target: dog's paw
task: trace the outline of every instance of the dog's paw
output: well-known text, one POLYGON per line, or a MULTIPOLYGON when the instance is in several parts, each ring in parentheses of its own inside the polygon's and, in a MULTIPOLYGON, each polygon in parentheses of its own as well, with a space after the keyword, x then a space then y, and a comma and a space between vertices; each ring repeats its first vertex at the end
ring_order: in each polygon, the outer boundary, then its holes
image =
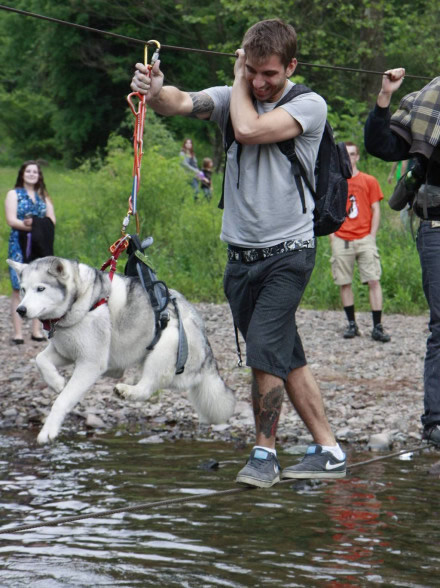
POLYGON ((48 386, 56 392, 59 393, 64 389, 66 382, 64 377, 57 373, 58 374, 51 374, 50 377, 44 377, 44 374, 43 376, 48 386))
POLYGON ((60 393, 64 388, 66 384, 66 381, 64 377, 60 376, 56 381, 52 387, 57 393, 60 393))
POLYGON ((133 392, 133 386, 127 385, 128 384, 118 383, 114 388, 114 392, 120 397, 124 399, 128 399, 135 398, 136 396, 133 392))
POLYGON ((41 445, 47 444, 48 443, 52 441, 57 437, 59 432, 59 428, 54 428, 50 429, 49 427, 44 426, 37 437, 37 443, 41 445))

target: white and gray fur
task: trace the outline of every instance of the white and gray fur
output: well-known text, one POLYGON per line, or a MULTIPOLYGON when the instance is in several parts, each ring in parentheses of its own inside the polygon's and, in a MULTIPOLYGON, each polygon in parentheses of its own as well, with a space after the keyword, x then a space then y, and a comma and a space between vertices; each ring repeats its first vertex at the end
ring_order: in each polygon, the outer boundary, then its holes
POLYGON ((26 265, 8 259, 7 263, 18 273, 21 287, 21 302, 17 310, 23 317, 44 320, 59 319, 48 345, 36 358, 37 365, 46 383, 59 394, 38 436, 38 442, 43 444, 56 438, 65 417, 102 375, 121 377, 125 369, 134 364, 142 364, 142 376, 136 385, 118 383, 114 390, 123 397, 135 400, 146 400, 158 389, 173 388, 188 392, 188 397, 203 423, 223 423, 233 414, 235 403, 234 395, 220 377, 205 330, 203 320, 194 307, 178 292, 169 290, 175 295, 188 341, 188 357, 183 374, 175 375, 178 340, 178 320, 173 305, 169 304, 170 320, 154 349, 150 351, 146 349, 153 339, 155 331, 153 310, 148 296, 137 279, 116 274, 111 282, 109 275, 82 263, 56 257, 44 257, 26 265), (73 363, 75 367, 70 380, 66 383, 58 368, 73 363), (91 310, 98 300, 107 297, 109 302, 91 310))

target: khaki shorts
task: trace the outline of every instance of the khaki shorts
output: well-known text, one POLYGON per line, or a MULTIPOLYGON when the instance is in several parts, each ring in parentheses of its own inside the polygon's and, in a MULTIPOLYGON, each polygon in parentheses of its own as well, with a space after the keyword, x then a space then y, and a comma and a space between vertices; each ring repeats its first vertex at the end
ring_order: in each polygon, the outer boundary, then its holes
POLYGON ((345 241, 335 236, 332 241, 332 255, 331 260, 332 272, 335 284, 340 286, 352 283, 355 263, 357 261, 361 282, 365 284, 370 281, 379 280, 381 276, 381 268, 380 259, 375 240, 374 238, 369 235, 361 239, 352 241, 345 241))

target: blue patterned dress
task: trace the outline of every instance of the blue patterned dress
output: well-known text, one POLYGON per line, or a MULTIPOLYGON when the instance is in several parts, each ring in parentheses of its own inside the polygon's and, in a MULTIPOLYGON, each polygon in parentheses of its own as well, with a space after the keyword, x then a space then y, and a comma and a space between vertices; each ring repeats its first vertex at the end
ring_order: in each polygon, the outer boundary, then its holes
MULTIPOLYGON (((30 214, 43 218, 46 216, 46 202, 36 194, 36 201, 34 203, 24 188, 16 188, 15 190, 17 194, 17 218, 24 221, 25 215, 30 214)), ((19 242, 19 231, 16 229, 12 229, 9 237, 8 258, 19 262, 23 262, 23 254, 19 242)), ((19 290, 20 287, 18 277, 15 271, 11 268, 9 268, 10 277, 13 290, 19 290)))

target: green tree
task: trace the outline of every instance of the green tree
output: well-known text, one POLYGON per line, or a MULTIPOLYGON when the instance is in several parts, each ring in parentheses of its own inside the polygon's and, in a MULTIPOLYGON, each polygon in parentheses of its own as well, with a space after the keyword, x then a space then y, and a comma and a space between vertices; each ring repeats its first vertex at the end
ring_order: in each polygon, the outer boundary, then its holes
MULTIPOLYGON (((262 18, 284 17, 296 27, 299 38, 299 60, 304 63, 381 70, 400 65, 405 66, 409 73, 434 77, 439 71, 437 44, 440 34, 440 5, 425 0, 355 0, 348 2, 337 0, 216 0, 170 0, 67 0, 16 0, 15 7, 107 31, 146 40, 157 39, 164 45, 234 53, 246 29, 262 18)), ((0 153, 22 157, 24 137, 33 137, 28 147, 46 157, 57 156, 72 164, 106 145, 109 135, 122 126, 127 110, 125 102, 134 63, 143 59, 143 46, 113 38, 31 18, 0 11, 0 94, 3 108, 0 113, 0 153), (23 100, 24 120, 19 122, 14 113, 24 94, 34 97, 23 100)), ((302 65, 296 70, 306 83, 325 97, 332 110, 340 117, 366 113, 380 85, 380 76, 325 69, 302 65)), ((186 90, 198 90, 211 85, 228 83, 232 80, 233 58, 180 51, 164 47, 161 53, 162 66, 167 82, 186 90)), ((221 143, 215 127, 190 119, 174 117, 165 122, 179 143, 186 136, 193 136, 202 156, 209 149, 220 159, 221 143)), ((418 89, 423 81, 406 79, 400 94, 418 89)))

